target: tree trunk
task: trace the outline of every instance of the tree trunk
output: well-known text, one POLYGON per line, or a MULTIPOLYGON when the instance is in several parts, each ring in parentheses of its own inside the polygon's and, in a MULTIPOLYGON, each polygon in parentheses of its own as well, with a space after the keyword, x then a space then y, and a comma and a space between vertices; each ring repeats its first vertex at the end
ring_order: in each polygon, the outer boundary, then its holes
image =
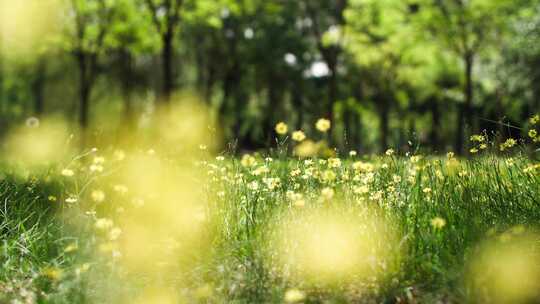
POLYGON ((82 51, 78 54, 79 76, 79 124, 82 130, 87 129, 89 120, 89 100, 91 87, 89 73, 89 67, 87 63, 87 57, 82 51))
POLYGON ((161 103, 169 104, 174 87, 174 83, 173 68, 172 64, 173 62, 173 35, 170 33, 166 33, 163 37, 162 63, 163 81, 162 97, 161 103))
POLYGON ((44 112, 44 88, 45 78, 46 66, 44 60, 40 60, 37 65, 34 77, 32 84, 32 90, 34 101, 34 112, 37 117, 41 117, 44 112))
POLYGON ((437 152, 440 148, 440 136, 439 136, 441 120, 441 115, 438 102, 437 99, 433 98, 430 102, 431 106, 432 126, 430 135, 430 139, 432 146, 433 151, 437 152))
POLYGON ((456 112, 456 135, 455 139, 454 152, 460 155, 464 153, 464 148, 465 126, 465 120, 464 105, 462 104, 458 104, 457 106, 458 108, 456 112))
POLYGON ((133 58, 129 51, 126 50, 122 52, 122 92, 124 104, 124 111, 123 120, 124 130, 129 131, 133 130, 135 120, 134 116, 133 101, 132 97, 133 83, 132 76, 133 78, 133 58))
MULTIPOLYGON (((473 129, 475 124, 473 120, 473 101, 474 95, 473 88, 474 90, 473 83, 473 74, 474 56, 471 52, 467 52, 464 58, 465 62, 465 81, 466 79, 465 88, 465 107, 464 111, 465 117, 465 127, 472 128, 470 129, 474 132, 477 131, 473 129)), ((463 133, 467 136, 470 134, 463 133)))
POLYGON ((384 153, 388 148, 389 126, 389 110, 388 103, 384 102, 380 107, 379 109, 380 115, 380 145, 381 149, 384 153))

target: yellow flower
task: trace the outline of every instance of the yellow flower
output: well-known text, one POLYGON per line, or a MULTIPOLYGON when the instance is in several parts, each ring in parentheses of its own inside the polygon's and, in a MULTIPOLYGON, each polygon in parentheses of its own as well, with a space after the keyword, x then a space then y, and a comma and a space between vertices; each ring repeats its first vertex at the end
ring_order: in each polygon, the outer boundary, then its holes
POLYGON ((330 158, 329 160, 328 158, 328 163, 329 167, 333 168, 337 168, 341 166, 341 160, 338 158, 330 158))
POLYGON ((472 148, 468 151, 471 151, 469 152, 473 154, 478 153, 478 149, 476 148, 472 148))
POLYGON ((105 193, 103 191, 99 190, 93 190, 91 194, 92 200, 93 200, 98 203, 103 202, 105 198, 105 193))
POLYGON ((306 139, 306 136, 304 132, 300 130, 299 130, 292 133, 292 138, 294 141, 301 142, 306 139))
POLYGON ((99 218, 101 219, 97 219, 95 223, 95 228, 99 230, 107 230, 113 227, 113 221, 109 219, 105 218, 99 218))
POLYGON ((325 200, 329 200, 333 198, 335 194, 334 190, 330 188, 323 188, 321 192, 321 194, 325 200))
POLYGON ((330 120, 322 118, 316 122, 316 128, 321 132, 326 132, 331 128, 331 124, 330 120))
POLYGON ((436 217, 431 220, 431 225, 436 229, 441 229, 446 225, 446 221, 442 218, 440 217, 436 217))
POLYGON ((537 124, 540 120, 540 115, 538 114, 534 115, 534 116, 529 119, 531 120, 529 120, 532 125, 533 125, 537 124))
POLYGON ((529 130, 528 135, 529 137, 534 139, 535 138, 536 138, 538 134, 536 130, 532 129, 534 130, 529 130))
POLYGON ((454 152, 448 152, 447 154, 447 158, 451 159, 454 158, 455 154, 454 152))
POLYGON ((296 289, 289 289, 285 294, 285 302, 288 303, 295 303, 299 302, 304 301, 305 297, 305 293, 300 290, 296 289))
POLYGON ((70 177, 74 175, 74 171, 70 169, 63 169, 61 173, 63 176, 70 177))
POLYGON ((288 126, 284 122, 280 122, 275 126, 275 130, 277 134, 281 135, 285 135, 288 131, 288 126))
POLYGON ((63 274, 63 272, 61 269, 53 267, 49 267, 49 268, 44 269, 42 273, 44 276, 53 281, 55 281, 60 280, 63 274))
POLYGON ((257 162, 256 161, 255 157, 252 156, 248 154, 247 154, 243 156, 241 160, 241 165, 245 167, 250 167, 255 166, 257 162))

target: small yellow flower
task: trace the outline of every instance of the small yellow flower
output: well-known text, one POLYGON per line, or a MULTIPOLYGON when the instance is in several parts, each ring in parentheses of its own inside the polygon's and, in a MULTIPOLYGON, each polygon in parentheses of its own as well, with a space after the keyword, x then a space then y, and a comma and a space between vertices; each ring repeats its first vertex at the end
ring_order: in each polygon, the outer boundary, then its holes
POLYGON ((45 277, 53 281, 57 281, 60 280, 63 274, 63 272, 61 269, 53 267, 49 267, 49 268, 44 269, 42 273, 45 277))
POLYGON ((113 227, 113 221, 109 219, 105 218, 101 218, 96 220, 95 225, 94 225, 96 229, 101 230, 107 230, 113 227))
POLYGON ((326 132, 331 128, 331 124, 330 120, 322 118, 316 122, 316 129, 320 131, 321 132, 326 132))
POLYGON ((341 166, 341 160, 338 158, 330 158, 329 160, 328 158, 328 163, 329 167, 333 168, 337 168, 341 166))
POLYGON ((446 225, 446 221, 442 218, 440 217, 436 217, 432 219, 431 222, 432 227, 434 227, 436 229, 441 229, 446 225))
POLYGON ((473 154, 478 153, 479 150, 476 148, 472 148, 468 151, 473 154))
POLYGON ((125 152, 122 150, 118 150, 114 151, 114 157, 117 161, 121 161, 125 159, 125 152))
POLYGON ((454 158, 455 154, 454 152, 448 152, 447 154, 447 158, 451 159, 454 158))
POLYGON ((276 124, 275 129, 276 133, 280 135, 285 135, 288 131, 288 125, 283 122, 278 122, 280 123, 276 124))
POLYGON ((252 156, 248 154, 247 154, 243 156, 241 160, 241 165, 245 167, 251 167, 256 165, 257 163, 255 157, 252 156))
POLYGON ((68 177, 70 177, 74 176, 74 171, 70 169, 63 169, 61 173, 61 175, 68 177))
POLYGON ((71 196, 69 197, 64 201, 67 203, 74 203, 78 201, 78 200, 75 196, 71 196))
POLYGON ((335 193, 336 192, 332 189, 327 187, 328 188, 323 188, 321 192, 322 197, 326 200, 330 200, 334 197, 335 193))
POLYGON ((52 195, 48 197, 48 200, 52 202, 56 202, 57 201, 57 197, 52 195))
POLYGON ((296 289, 289 289, 285 294, 285 295, 284 299, 286 303, 297 303, 305 300, 306 296, 305 293, 300 290, 296 289))
POLYGON ((100 203, 104 201, 105 197, 105 193, 103 191, 99 190, 93 190, 91 194, 92 200, 98 203, 100 203))
POLYGON ((306 139, 306 136, 304 132, 300 130, 299 130, 292 133, 292 138, 294 141, 301 142, 306 139))
POLYGON ((529 130, 528 135, 529 137, 534 139, 535 138, 537 137, 538 133, 537 131, 533 129, 534 130, 529 130))
POLYGON ((540 115, 538 114, 535 115, 529 119, 529 122, 533 125, 537 124, 540 120, 540 115))
POLYGON ((66 253, 68 253, 73 252, 77 250, 78 250, 78 246, 77 243, 73 243, 69 245, 64 249, 65 254, 66 253))

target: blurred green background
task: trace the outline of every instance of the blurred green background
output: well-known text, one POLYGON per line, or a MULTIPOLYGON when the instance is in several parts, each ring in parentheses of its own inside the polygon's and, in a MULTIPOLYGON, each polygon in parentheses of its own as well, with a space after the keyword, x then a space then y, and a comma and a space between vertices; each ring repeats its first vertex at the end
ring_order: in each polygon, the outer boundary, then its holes
POLYGON ((291 129, 313 130, 315 120, 324 116, 334 122, 330 140, 335 146, 367 153, 410 145, 409 141, 436 152, 467 151, 469 135, 484 131, 505 137, 524 135, 528 117, 540 110, 540 0, 162 0, 0 0, 0 129, 2 133, 32 117, 61 116, 69 120, 74 131, 91 130, 93 134, 117 135, 121 132, 136 132, 144 127, 159 108, 196 99, 210 108, 226 142, 235 142, 239 149, 254 150, 274 144, 276 122, 285 121, 291 129))

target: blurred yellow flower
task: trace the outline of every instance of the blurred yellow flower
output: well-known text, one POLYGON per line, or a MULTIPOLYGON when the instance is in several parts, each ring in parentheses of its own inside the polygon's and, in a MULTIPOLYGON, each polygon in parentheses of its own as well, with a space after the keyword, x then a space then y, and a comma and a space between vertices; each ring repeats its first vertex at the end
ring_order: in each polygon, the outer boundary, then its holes
POLYGON ((105 193, 103 191, 99 190, 93 190, 91 194, 92 200, 98 203, 100 203, 104 201, 105 197, 105 193))
POLYGON ((436 229, 441 229, 446 225, 446 221, 442 218, 440 217, 436 217, 432 219, 431 222, 432 227, 434 227, 436 229))
POLYGON ((528 135, 529 137, 534 139, 535 138, 537 137, 538 133, 537 131, 533 129, 534 130, 529 130, 528 135))
POLYGON ((330 120, 322 118, 316 122, 316 129, 320 131, 321 132, 326 132, 331 128, 331 124, 330 120))
POLYGON ((63 169, 61 173, 63 176, 70 177, 74 176, 74 171, 70 169, 63 169))
POLYGON ((292 133, 292 138, 294 141, 301 142, 306 139, 306 136, 304 132, 300 130, 299 130, 292 133))
POLYGON ((276 124, 275 129, 276 133, 280 135, 285 135, 288 131, 288 125, 283 122, 278 122, 280 123, 276 124))
POLYGON ((328 188, 322 188, 321 193, 322 197, 326 200, 330 200, 334 197, 335 193, 335 191, 331 188, 326 187, 328 188))
POLYGON ((290 289, 286 291, 284 299, 286 303, 297 303, 305 300, 306 296, 305 293, 300 290, 296 289, 290 289))

